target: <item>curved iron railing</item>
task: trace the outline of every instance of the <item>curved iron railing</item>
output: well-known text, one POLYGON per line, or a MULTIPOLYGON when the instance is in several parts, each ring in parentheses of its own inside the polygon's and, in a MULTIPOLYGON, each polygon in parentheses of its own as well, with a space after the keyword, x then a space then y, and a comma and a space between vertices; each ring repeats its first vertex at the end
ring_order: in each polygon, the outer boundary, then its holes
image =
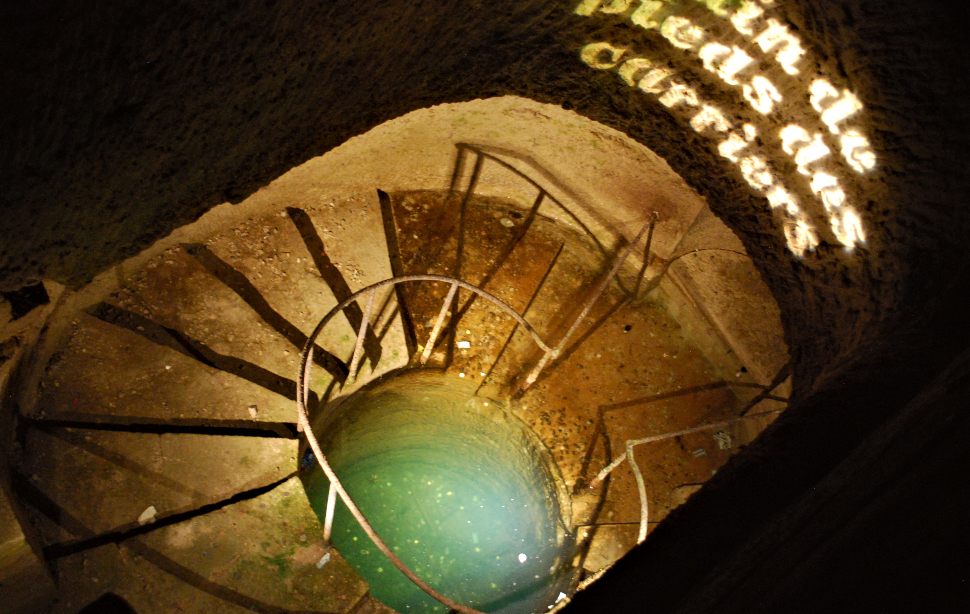
POLYGON ((354 293, 332 309, 322 318, 309 336, 302 352, 297 394, 298 422, 321 468, 331 484, 326 511, 324 532, 325 542, 329 540, 337 494, 361 527, 375 545, 401 572, 426 593, 451 609, 462 613, 475 614, 476 610, 453 601, 426 583, 392 551, 378 534, 345 489, 329 463, 310 425, 307 408, 310 392, 310 378, 316 341, 327 324, 339 313, 366 295, 366 300, 362 319, 349 369, 350 377, 354 377, 361 359, 363 347, 376 296, 381 289, 411 282, 443 282, 451 285, 420 358, 420 364, 425 366, 444 323, 453 299, 458 288, 464 288, 496 305, 517 322, 529 335, 546 356, 558 354, 557 350, 547 345, 532 325, 512 307, 494 295, 465 281, 445 276, 427 274, 396 277, 372 284, 354 293))
POLYGON ((569 339, 573 335, 644 235, 655 226, 656 213, 642 227, 636 237, 622 249, 608 273, 602 278, 586 301, 576 317, 554 346, 547 344, 525 317, 495 295, 460 279, 440 275, 424 274, 400 276, 384 280, 361 289, 339 303, 323 317, 308 337, 302 352, 297 392, 298 422, 321 468, 331 484, 325 516, 324 539, 328 544, 337 496, 339 496, 360 526, 379 550, 407 577, 427 594, 453 610, 464 613, 477 613, 474 609, 453 601, 426 583, 392 551, 377 533, 345 489, 326 458, 309 422, 307 406, 310 395, 310 378, 316 341, 327 324, 339 313, 362 298, 367 297, 347 377, 355 378, 362 357, 364 344, 377 295, 381 289, 404 283, 423 282, 449 283, 450 287, 419 359, 419 365, 424 366, 429 359, 459 288, 470 291, 497 306, 516 321, 529 335, 543 353, 520 384, 519 393, 523 392, 533 384, 544 369, 561 354, 569 339))

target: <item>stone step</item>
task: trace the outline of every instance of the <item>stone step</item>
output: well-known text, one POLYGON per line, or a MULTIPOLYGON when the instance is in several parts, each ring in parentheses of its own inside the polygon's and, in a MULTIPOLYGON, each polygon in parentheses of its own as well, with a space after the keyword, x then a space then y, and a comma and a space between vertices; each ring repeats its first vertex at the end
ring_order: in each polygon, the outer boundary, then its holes
MULTIPOLYGON (((80 314, 63 348, 55 354, 48 366, 33 415, 44 418, 72 418, 79 414, 107 419, 115 415, 123 424, 124 418, 165 420, 198 419, 216 425, 223 421, 257 421, 296 422, 296 405, 285 394, 295 392, 295 383, 286 376, 253 368, 245 371, 248 378, 207 365, 184 349, 180 351, 145 338, 157 332, 144 326, 142 330, 119 327, 87 314, 80 314)), ((163 339, 180 348, 168 335, 162 332, 163 339)))
POLYGON ((318 523, 310 508, 298 479, 294 478, 263 495, 175 525, 163 527, 142 536, 65 557, 59 561, 62 580, 61 599, 54 611, 73 613, 108 590, 124 598, 137 612, 209 612, 300 611, 310 613, 347 612, 359 604, 368 604, 367 587, 337 554, 322 568, 316 567, 324 552, 318 523))
MULTIPOLYGON (((228 498, 235 494, 272 482, 293 472, 296 466, 297 441, 277 438, 258 438, 180 434, 153 435, 56 428, 31 428, 27 434, 25 444, 25 463, 21 470, 35 484, 42 485, 43 493, 61 510, 87 531, 85 537, 139 526, 139 517, 151 507, 159 519, 228 498)), ((48 537, 57 543, 64 540, 63 533, 48 537)))

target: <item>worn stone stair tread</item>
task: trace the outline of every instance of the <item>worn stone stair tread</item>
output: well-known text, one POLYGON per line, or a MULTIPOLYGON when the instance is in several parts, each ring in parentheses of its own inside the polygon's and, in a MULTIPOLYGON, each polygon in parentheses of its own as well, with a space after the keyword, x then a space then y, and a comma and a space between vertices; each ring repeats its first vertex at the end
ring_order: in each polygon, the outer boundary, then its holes
MULTIPOLYGON (((707 384, 718 379, 704 357, 694 350, 677 325, 662 308, 650 303, 636 308, 620 307, 570 355, 564 355, 561 363, 548 370, 546 378, 538 381, 520 401, 521 415, 551 450, 568 485, 578 480, 583 454, 557 443, 563 441, 589 442, 594 433, 596 408, 605 401, 634 399, 673 389, 677 385, 685 386, 707 384), (665 334, 643 335, 642 331, 664 330, 665 334), (618 338, 627 338, 627 343, 617 343, 618 338), (631 333, 622 332, 629 325, 631 333)), ((632 425, 629 438, 642 437, 650 422, 644 416, 657 416, 658 429, 672 419, 690 422, 706 415, 708 408, 694 396, 668 401, 668 406, 677 410, 661 412, 653 406, 641 411, 629 408, 607 414, 610 420, 630 420, 632 425)), ((706 398, 714 408, 733 407, 737 400, 727 387, 708 393, 706 398)), ((612 437, 613 456, 621 454, 625 439, 612 437)), ((593 311, 593 321, 598 315, 608 313, 608 301, 593 311)), ((613 302, 622 297, 617 289, 609 296, 613 302)))
POLYGON ((271 607, 284 607, 291 610, 315 612, 343 612, 356 604, 367 591, 366 585, 338 555, 321 569, 315 566, 325 552, 319 522, 310 507, 298 478, 293 478, 275 489, 256 498, 231 505, 216 512, 156 531, 140 539, 144 544, 184 568, 209 581, 271 607))
POLYGON ((58 561, 64 589, 52 612, 73 614, 105 592, 113 592, 124 599, 138 612, 210 612, 297 611, 307 613, 345 612, 364 600, 367 588, 338 555, 322 570, 315 568, 323 549, 318 522, 309 507, 297 478, 258 498, 225 507, 219 511, 127 540, 116 546, 112 544, 68 556, 58 561), (280 510, 285 510, 288 523, 281 522, 280 510))
POLYGON ((71 334, 48 367, 35 413, 42 411, 45 416, 53 418, 73 412, 109 417, 113 415, 164 419, 187 418, 226 420, 295 422, 295 403, 263 387, 233 374, 210 367, 187 355, 157 344, 132 331, 109 324, 87 314, 80 314, 71 334), (254 419, 249 406, 255 406, 257 415, 254 419))
POLYGON ((122 548, 111 545, 98 548, 96 552, 81 553, 71 557, 71 569, 66 569, 63 577, 73 579, 63 586, 61 597, 52 610, 52 614, 76 614, 80 608, 91 603, 106 592, 112 592, 126 601, 135 612, 170 612, 236 614, 251 614, 252 608, 231 602, 212 593, 214 588, 204 589, 160 568, 156 563, 164 560, 145 547, 130 543, 122 548), (89 582, 78 582, 77 578, 87 578, 89 582))
POLYGON ((217 279, 180 246, 172 249, 149 262, 144 269, 130 278, 124 287, 107 300, 112 304, 140 315, 157 324, 177 331, 205 345, 213 351, 225 355, 241 358, 262 368, 278 374, 292 374, 298 371, 300 348, 290 342, 262 318, 236 293, 217 279))
MULTIPOLYGON (((333 291, 321 275, 298 231, 284 211, 278 214, 255 218, 210 238, 205 244, 212 252, 248 279, 267 301, 274 305, 287 320, 306 333, 312 330, 322 316, 338 303, 333 291)), ((335 260, 333 242, 324 241, 329 232, 329 225, 318 221, 313 211, 302 209, 324 243, 326 256, 343 276, 351 292, 388 276, 387 266, 380 268, 380 262, 369 262, 366 268, 358 262, 346 262, 335 260)), ((353 349, 353 339, 356 332, 343 317, 336 319, 326 332, 329 336, 320 345, 340 356, 347 356, 353 349)))
POLYGON ((30 455, 24 471, 38 482, 45 495, 94 535, 137 525, 137 519, 148 506, 155 506, 159 518, 225 499, 239 492, 270 483, 291 473, 296 464, 296 441, 281 439, 260 439, 256 447, 251 438, 177 434, 155 435, 64 429, 47 431, 32 429, 27 436, 26 447, 30 455))

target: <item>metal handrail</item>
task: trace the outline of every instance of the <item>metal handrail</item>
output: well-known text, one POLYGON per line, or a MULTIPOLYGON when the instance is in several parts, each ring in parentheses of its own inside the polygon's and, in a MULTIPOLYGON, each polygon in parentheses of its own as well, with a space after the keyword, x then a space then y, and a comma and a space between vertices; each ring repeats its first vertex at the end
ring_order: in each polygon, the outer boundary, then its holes
MULTIPOLYGON (((425 281, 448 283, 450 287, 419 360, 421 366, 426 364, 460 287, 474 293, 499 307, 516 321, 530 336, 543 353, 520 386, 519 393, 523 392, 534 383, 544 368, 560 355, 567 342, 618 272, 641 238, 655 227, 657 216, 655 212, 640 229, 635 238, 625 246, 608 272, 600 281, 582 309, 555 346, 548 345, 524 316, 499 298, 483 289, 456 278, 429 274, 407 275, 387 279, 368 286, 352 294, 329 311, 320 321, 309 336, 302 351, 297 393, 298 422, 321 468, 331 483, 325 518, 325 540, 329 540, 336 499, 334 492, 339 496, 360 526, 379 550, 407 577, 427 594, 453 610, 468 614, 477 614, 476 610, 455 602, 438 592, 419 577, 392 551, 377 533, 345 489, 326 458, 310 425, 307 409, 310 391, 309 383, 316 340, 326 325, 339 313, 363 296, 367 296, 348 376, 354 379, 362 356, 362 348, 377 293, 380 289, 404 283, 425 281)), ((632 460, 632 448, 629 452, 632 460)))
POLYGON ((479 614, 477 610, 453 601, 440 593, 425 582, 402 561, 387 545, 377 533, 345 489, 329 463, 310 425, 307 409, 310 391, 309 381, 313 362, 313 353, 316 340, 326 325, 339 313, 364 295, 368 294, 353 357, 350 377, 354 377, 360 358, 362 343, 368 327, 375 296, 380 289, 402 283, 425 281, 450 283, 450 288, 422 357, 421 364, 425 364, 446 316, 448 308, 459 287, 475 293, 498 306, 527 331, 533 340, 547 355, 556 351, 547 345, 532 325, 509 305, 489 292, 461 280, 445 276, 425 274, 395 277, 368 286, 354 293, 336 306, 322 318, 308 338, 302 351, 297 394, 298 422, 321 468, 329 480, 331 485, 326 514, 325 538, 329 538, 336 498, 334 492, 339 496, 360 526, 379 550, 407 577, 427 594, 451 609, 466 614, 479 614))

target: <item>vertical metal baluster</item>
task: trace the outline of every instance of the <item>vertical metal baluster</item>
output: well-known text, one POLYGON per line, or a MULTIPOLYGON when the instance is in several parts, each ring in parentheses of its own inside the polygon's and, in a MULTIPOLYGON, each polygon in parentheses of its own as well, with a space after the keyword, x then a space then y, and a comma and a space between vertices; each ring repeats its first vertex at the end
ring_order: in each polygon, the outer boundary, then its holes
POLYGON ((520 388, 519 393, 525 392, 536 380, 550 361, 558 357, 571 337, 592 309, 594 305, 609 285, 646 231, 655 224, 656 218, 652 216, 650 220, 643 226, 633 240, 621 251, 609 272, 599 283, 579 314, 572 323, 556 346, 544 354, 524 381, 520 388))
POLYGON ((364 342, 375 299, 377 293, 376 289, 371 291, 368 295, 357 338, 354 352, 351 363, 348 377, 355 381, 356 378, 357 368, 361 359, 364 342))
POLYGON ((442 328, 450 307, 451 307, 458 288, 458 284, 452 283, 427 342, 421 356, 420 365, 425 366, 431 354, 437 338, 442 328))
POLYGON ((645 539, 647 534, 649 519, 648 502, 644 480, 641 472, 634 455, 634 442, 628 441, 626 447, 627 458, 634 474, 637 486, 641 509, 639 529, 637 539, 637 544, 642 543, 645 539))
MULTIPOLYGON (((522 312, 522 316, 526 316, 540 293, 558 261, 558 259, 564 248, 564 243, 560 243, 559 247, 553 256, 542 277, 530 297, 522 312)), ((504 344, 496 357, 492 362, 486 374, 482 379, 475 393, 476 396, 490 379, 495 368, 498 363, 510 346, 514 335, 519 330, 519 324, 515 323, 504 344)))
POLYGON ((324 531, 324 545, 329 547, 332 531, 333 522, 337 493, 336 488, 331 484, 329 488, 325 518, 324 531))

